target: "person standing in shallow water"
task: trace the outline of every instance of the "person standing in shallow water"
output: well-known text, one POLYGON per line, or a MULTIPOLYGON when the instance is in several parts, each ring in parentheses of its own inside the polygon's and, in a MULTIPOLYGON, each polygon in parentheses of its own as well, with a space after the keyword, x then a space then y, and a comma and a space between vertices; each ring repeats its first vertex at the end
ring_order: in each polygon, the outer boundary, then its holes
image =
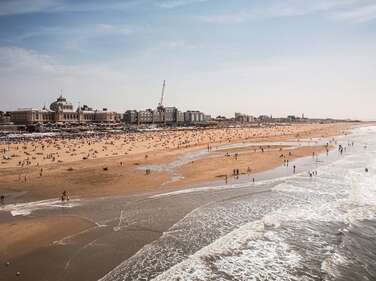
POLYGON ((67 191, 65 190, 64 190, 61 197, 62 202, 69 201, 69 196, 67 191))

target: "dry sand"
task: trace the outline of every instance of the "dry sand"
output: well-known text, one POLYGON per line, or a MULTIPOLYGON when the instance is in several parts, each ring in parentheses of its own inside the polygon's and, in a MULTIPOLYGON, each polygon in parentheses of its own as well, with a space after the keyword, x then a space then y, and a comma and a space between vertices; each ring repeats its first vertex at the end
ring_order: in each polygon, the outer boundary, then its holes
MULTIPOLYGON (((27 192, 21 199, 25 201, 59 197, 63 190, 67 190, 71 196, 79 196, 86 197, 111 195, 160 190, 162 184, 168 182, 171 175, 165 172, 154 172, 149 176, 145 175, 145 171, 136 168, 141 165, 167 163, 188 152, 204 148, 209 144, 213 146, 224 143, 270 141, 303 138, 331 136, 340 134, 355 125, 347 124, 307 124, 268 128, 244 128, 216 129, 193 131, 182 131, 142 133, 109 136, 94 138, 82 138, 69 140, 63 139, 45 139, 1 146, 8 154, 23 153, 28 152, 28 159, 37 158, 31 161, 31 165, 18 166, 17 162, 26 156, 12 158, 0 167, 0 193, 27 192), (61 163, 56 163, 57 159, 51 163, 52 159, 42 157, 60 154, 61 163), (86 160, 78 160, 78 155, 92 155, 86 160), (77 149, 74 153, 68 152, 77 149), (122 155, 111 155, 115 153, 122 155), (39 162, 39 166, 34 165, 39 162)), ((292 151, 292 157, 282 158, 279 150, 260 152, 250 148, 242 150, 236 149, 224 151, 222 155, 216 154, 180 167, 178 171, 185 178, 163 186, 164 189, 181 187, 202 181, 209 181, 217 179, 222 175, 231 175, 234 169, 239 169, 243 174, 249 167, 253 173, 269 169, 282 164, 284 159, 292 159, 299 157, 311 155, 313 151, 319 152, 323 151, 323 147, 303 147, 292 151), (237 152, 241 155, 238 160, 223 155, 227 152, 233 154, 237 152)))
POLYGON ((194 148, 209 144, 230 143, 238 141, 259 141, 268 140, 299 139, 313 137, 334 136, 354 126, 354 124, 346 123, 337 123, 335 124, 297 124, 280 126, 253 128, 232 128, 177 131, 164 131, 137 133, 127 133, 119 135, 84 137, 72 139, 58 139, 46 138, 9 144, 0 144, 0 151, 2 158, 0 164, 0 168, 9 168, 39 166, 68 163, 88 159, 96 159, 109 158, 122 155, 133 155, 158 151, 163 152, 174 150, 181 150, 188 148, 194 148))

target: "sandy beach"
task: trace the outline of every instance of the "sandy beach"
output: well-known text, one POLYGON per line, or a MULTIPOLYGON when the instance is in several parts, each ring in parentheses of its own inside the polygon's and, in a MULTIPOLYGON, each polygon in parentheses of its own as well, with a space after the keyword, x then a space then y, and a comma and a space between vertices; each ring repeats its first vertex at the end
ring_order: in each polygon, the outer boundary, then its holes
MULTIPOLYGON (((73 139, 38 139, 0 145, 0 151, 10 159, 2 161, 0 172, 0 193, 5 195, 5 203, 22 202, 58 198, 65 189, 71 198, 88 198, 108 196, 118 196, 142 194, 146 192, 165 192, 213 181, 236 181, 236 170, 243 176, 248 176, 250 182, 257 173, 283 165, 298 158, 317 155, 327 152, 335 147, 333 143, 326 145, 305 144, 302 139, 325 138, 345 134, 347 130, 354 128, 355 124, 309 124, 267 128, 235 128, 187 131, 152 132, 73 139), (162 169, 166 166, 180 159, 181 163, 171 169, 162 169), (183 157, 200 153, 198 157, 182 161, 183 157), (276 143, 293 140, 296 145, 276 143), (233 147, 222 146, 229 144, 240 144, 233 147), (271 142, 267 145, 258 145, 263 142, 271 142), (150 168, 150 174, 145 173, 150 168)), ((6 218, 0 225, 0 234, 2 238, 0 261, 23 259, 29 262, 34 252, 38 253, 42 249, 65 237, 79 233, 86 229, 96 229, 96 225, 82 217, 52 213, 48 217, 14 218, 6 218)), ((116 263, 131 255, 145 243, 153 240, 185 214, 182 208, 181 214, 162 224, 161 228, 153 227, 152 234, 144 233, 145 237, 139 245, 130 251, 126 249, 112 262, 116 263)), ((113 266, 111 263, 92 275, 97 277, 113 266)), ((189 203, 186 212, 192 207, 189 203)), ((135 238, 131 236, 129 241, 135 238)))
POLYGON ((0 192, 7 194, 23 193, 17 200, 36 200, 59 197, 63 190, 67 190, 71 196, 81 196, 86 197, 111 195, 158 190, 163 183, 165 188, 175 188, 200 182, 213 180, 222 175, 232 175, 234 169, 240 169, 242 173, 249 171, 257 172, 275 167, 282 164, 284 160, 310 155, 315 151, 320 152, 324 148, 314 147, 293 149, 290 155, 286 154, 282 159, 279 149, 271 150, 265 147, 265 153, 261 153, 261 148, 248 148, 241 151, 234 149, 219 153, 215 151, 216 147, 222 144, 249 142, 263 142, 305 139, 327 137, 342 134, 348 129, 352 128, 354 124, 346 123, 342 124, 304 124, 266 128, 235 128, 183 131, 173 131, 151 132, 94 137, 90 136, 70 139, 44 138, 0 145, 0 150, 3 154, 3 159, 0 166, 0 192), (170 183, 171 175, 165 171, 153 172, 149 176, 145 175, 145 170, 140 167, 171 162, 183 155, 210 147, 213 157, 209 157, 188 163, 178 168, 182 180, 176 180, 170 183), (238 152, 240 158, 226 157, 226 153, 233 155, 238 152), (219 160, 221 164, 217 166, 219 160))

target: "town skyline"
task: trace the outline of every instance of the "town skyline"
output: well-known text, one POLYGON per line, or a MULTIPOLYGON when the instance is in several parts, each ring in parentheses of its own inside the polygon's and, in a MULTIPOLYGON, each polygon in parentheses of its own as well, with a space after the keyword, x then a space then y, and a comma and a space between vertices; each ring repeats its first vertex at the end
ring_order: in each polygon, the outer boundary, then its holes
POLYGON ((40 107, 57 97, 60 91, 76 105, 80 102, 96 108, 105 107, 118 112, 130 109, 154 108, 158 103, 163 79, 167 79, 166 105, 179 107, 183 110, 198 109, 213 115, 232 116, 234 112, 242 112, 256 116, 264 114, 279 116, 304 114, 316 118, 346 118, 368 120, 375 120, 373 105, 376 101, 376 82, 374 78, 376 55, 373 50, 376 46, 376 6, 373 1, 359 0, 279 1, 244 1, 183 0, 97 1, 47 0, 29 1, 21 0, 9 1, 0 2, 0 110, 8 111, 23 107, 40 107))
MULTIPOLYGON (((124 108, 123 110, 117 111, 105 106, 98 106, 96 107, 87 102, 78 101, 76 105, 70 98, 71 97, 64 95, 61 90, 58 95, 49 102, 45 102, 41 105, 33 106, 22 106, 18 107, 8 110, 4 110, 0 107, 0 112, 7 113, 29 110, 44 110, 51 111, 51 105, 58 99, 62 98, 68 101, 72 106, 71 112, 76 112, 80 110, 84 110, 86 108, 92 111, 105 111, 117 113, 122 114, 132 111, 157 110, 160 105, 159 103, 152 106, 141 108, 124 108)), ((255 115, 250 112, 234 111, 228 115, 222 114, 212 114, 209 112, 205 112, 213 118, 220 117, 225 117, 230 119, 239 114, 256 118, 261 116, 263 117, 270 116, 268 117, 284 118, 290 116, 294 116, 300 118, 307 118, 306 113, 296 114, 287 113, 284 115, 278 116, 274 116, 271 114, 264 113, 257 115, 255 115)), ((169 108, 173 108, 182 109, 181 105, 176 105, 164 104, 163 107, 169 108)), ((335 119, 335 118, 328 116, 314 116, 313 119, 335 119)), ((195 108, 183 109, 183 112, 190 111, 198 111, 201 109, 198 107, 195 108)), ((351 118, 343 118, 348 120, 351 118)))

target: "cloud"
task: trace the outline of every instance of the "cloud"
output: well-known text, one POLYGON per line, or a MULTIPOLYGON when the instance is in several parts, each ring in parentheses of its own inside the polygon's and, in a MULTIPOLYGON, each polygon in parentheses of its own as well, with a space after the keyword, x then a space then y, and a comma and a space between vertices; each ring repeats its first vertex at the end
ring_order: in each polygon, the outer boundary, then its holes
POLYGON ((130 26, 124 25, 116 25, 101 23, 103 24, 98 24, 94 25, 94 33, 107 34, 115 34, 128 35, 134 32, 134 28, 133 30, 130 26))
POLYGON ((79 27, 75 26, 43 26, 28 30, 22 33, 15 34, 7 38, 7 42, 14 45, 22 44, 26 40, 37 38, 43 38, 43 40, 50 38, 58 38, 63 41, 63 46, 67 49, 71 50, 82 51, 81 47, 84 42, 93 38, 97 39, 103 36, 128 36, 145 28, 141 26, 132 26, 124 24, 117 24, 117 25, 106 23, 98 23, 96 24, 84 25, 79 27))
POLYGON ((34 37, 54 35, 62 36, 66 36, 73 35, 76 37, 92 37, 109 34, 129 35, 135 32, 135 28, 128 25, 120 24, 122 25, 115 25, 107 23, 98 23, 96 24, 86 25, 78 27, 74 26, 68 27, 70 26, 61 27, 63 26, 46 26, 38 27, 32 30, 22 33, 16 35, 11 38, 15 41, 20 41, 34 37))
POLYGON ((244 9, 240 11, 236 12, 198 16, 199 20, 209 23, 224 24, 238 24, 253 20, 262 19, 275 18, 292 17, 317 14, 334 19, 349 20, 353 22, 363 22, 372 20, 376 18, 376 4, 367 0, 320 0, 316 1, 300 0, 290 0, 288 1, 278 1, 268 5, 264 5, 260 7, 244 9))
POLYGON ((47 10, 57 8, 63 3, 59 0, 32 0, 34 1, 28 0, 2 0, 0 3, 0 16, 9 15, 13 15, 31 13, 39 12, 47 10))
POLYGON ((173 40, 171 41, 163 42, 157 47, 161 48, 178 49, 198 49, 204 47, 202 46, 203 45, 190 43, 184 40, 173 40))
MULTIPOLYGON (((79 64, 71 65, 60 63, 53 58, 30 50, 13 47, 0 47, 0 90, 1 110, 13 110, 19 107, 38 107, 55 99, 58 94, 58 89, 63 89, 63 93, 74 103, 87 103, 95 108, 107 107, 112 110, 121 111, 132 108, 143 108, 156 105, 159 95, 160 80, 168 78, 168 102, 182 109, 198 108, 209 113, 225 114, 232 116, 234 111, 242 111, 257 115, 264 113, 283 116, 289 113, 300 114, 304 111, 308 116, 370 118, 374 115, 375 94, 376 85, 373 76, 375 68, 373 46, 367 46, 317 57, 276 57, 268 59, 259 59, 243 58, 237 61, 225 61, 209 69, 198 69, 188 72, 186 66, 181 69, 168 65, 165 70, 148 62, 149 69, 134 62, 123 68, 108 67, 98 64, 79 64), (269 102, 275 99, 279 102, 269 102)), ((171 48, 185 46, 185 42, 171 42, 171 48)))
POLYGON ((35 70, 39 72, 50 71, 53 64, 50 58, 47 56, 40 55, 33 51, 15 47, 0 47, 0 71, 3 73, 12 73, 24 71, 35 70))
POLYGON ((159 6, 165 8, 171 9, 189 5, 203 2, 207 2, 209 0, 158 0, 160 1, 156 4, 159 6))
POLYGON ((71 50, 82 51, 84 50, 81 47, 84 41, 90 40, 92 38, 97 38, 103 36, 111 35, 122 36, 126 36, 130 35, 135 32, 135 28, 133 28, 127 25, 115 25, 102 23, 100 24, 96 24, 79 29, 75 29, 73 32, 69 29, 64 31, 64 37, 66 38, 64 42, 64 47, 71 50))
POLYGON ((124 92, 125 82, 127 75, 125 72, 119 72, 109 68, 102 66, 90 64, 79 64, 75 65, 61 64, 51 57, 42 55, 30 50, 14 47, 0 47, 0 83, 2 86, 0 90, 0 98, 2 106, 6 106, 10 110, 20 107, 37 107, 46 102, 52 101, 56 97, 58 89, 62 89, 75 103, 79 101, 90 103, 111 108, 109 101, 115 102, 112 105, 121 103, 115 100, 124 92))
POLYGON ((8 0, 0 0, 0 16, 18 15, 20 14, 39 13, 41 12, 46 13, 69 12, 95 12, 97 11, 102 12, 105 10, 112 10, 116 11, 129 9, 129 7, 146 4, 151 5, 150 2, 155 0, 110 0, 106 1, 98 0, 85 1, 79 0, 8 0))
POLYGON ((347 20, 351 21, 355 23, 361 23, 370 21, 376 19, 376 4, 369 4, 371 5, 367 5, 356 8, 351 10, 341 11, 332 14, 332 17, 336 19, 343 20, 347 20))

